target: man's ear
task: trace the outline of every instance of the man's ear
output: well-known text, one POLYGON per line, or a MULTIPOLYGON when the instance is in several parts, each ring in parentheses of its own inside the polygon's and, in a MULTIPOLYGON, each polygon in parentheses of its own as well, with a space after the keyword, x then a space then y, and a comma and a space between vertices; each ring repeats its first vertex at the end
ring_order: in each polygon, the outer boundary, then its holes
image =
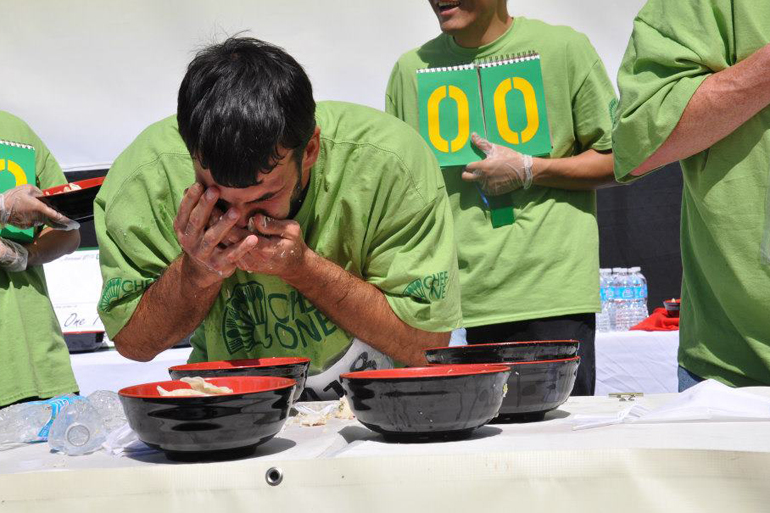
POLYGON ((305 148, 302 161, 302 168, 303 172, 308 170, 316 163, 320 149, 320 128, 317 124, 313 133, 305 148))

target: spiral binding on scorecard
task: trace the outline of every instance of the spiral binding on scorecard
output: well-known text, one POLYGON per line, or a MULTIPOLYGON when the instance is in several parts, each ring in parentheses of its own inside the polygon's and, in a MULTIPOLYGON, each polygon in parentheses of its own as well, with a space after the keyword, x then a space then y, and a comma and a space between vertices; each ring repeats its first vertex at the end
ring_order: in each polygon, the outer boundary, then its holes
POLYGON ((491 57, 483 58, 471 63, 459 65, 443 67, 434 67, 421 69, 417 69, 417 73, 426 73, 437 72, 456 71, 472 69, 485 68, 519 62, 540 59, 540 54, 533 51, 527 51, 518 53, 508 54, 491 57))
POLYGON ((0 139, 0 145, 4 145, 9 146, 22 148, 27 149, 34 150, 34 147, 31 145, 4 140, 0 139))
POLYGON ((444 67, 438 67, 421 69, 417 70, 417 73, 444 72, 449 71, 458 71, 472 69, 476 69, 476 64, 471 63, 469 64, 459 65, 444 67))
POLYGON ((476 63, 478 67, 483 68, 504 65, 511 63, 540 59, 540 55, 536 52, 532 51, 524 52, 493 57, 482 59, 476 63))

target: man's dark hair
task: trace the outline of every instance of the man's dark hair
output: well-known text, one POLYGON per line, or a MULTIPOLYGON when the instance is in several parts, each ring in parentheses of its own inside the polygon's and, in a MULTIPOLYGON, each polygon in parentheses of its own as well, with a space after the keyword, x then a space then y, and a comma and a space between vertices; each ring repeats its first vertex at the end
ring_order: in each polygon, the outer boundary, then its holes
POLYGON ((215 182, 225 187, 242 188, 258 184, 257 172, 269 173, 281 158, 278 148, 293 149, 299 166, 305 148, 315 129, 315 104, 309 79, 301 66, 281 48, 253 38, 234 37, 201 50, 189 65, 179 90, 177 117, 180 134, 192 156, 199 159, 201 165, 210 171, 215 182))

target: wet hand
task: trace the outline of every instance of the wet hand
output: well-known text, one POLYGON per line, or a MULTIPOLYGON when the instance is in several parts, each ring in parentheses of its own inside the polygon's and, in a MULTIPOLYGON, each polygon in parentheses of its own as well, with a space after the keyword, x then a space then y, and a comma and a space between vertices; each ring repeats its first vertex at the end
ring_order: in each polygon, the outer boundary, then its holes
POLYGON ((174 222, 175 233, 189 264, 190 278, 198 287, 205 288, 214 285, 233 274, 236 269, 236 262, 257 245, 258 238, 252 234, 239 241, 223 248, 222 243, 236 224, 240 215, 236 208, 231 208, 212 224, 208 223, 212 216, 212 212, 219 197, 219 192, 216 187, 206 188, 197 182, 186 191, 174 222))
POLYGON ((279 220, 268 217, 262 214, 257 214, 249 220, 249 229, 258 234, 259 240, 255 247, 240 258, 237 263, 238 268, 249 272, 276 275, 287 281, 291 281, 302 273, 306 255, 311 252, 304 241, 302 231, 299 224, 293 220, 279 220))

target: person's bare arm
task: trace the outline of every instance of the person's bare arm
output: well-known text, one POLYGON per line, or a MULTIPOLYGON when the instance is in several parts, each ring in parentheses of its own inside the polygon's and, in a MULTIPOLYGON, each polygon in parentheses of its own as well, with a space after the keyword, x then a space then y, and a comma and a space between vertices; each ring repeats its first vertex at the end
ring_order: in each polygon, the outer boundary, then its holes
POLYGON ((53 261, 76 250, 80 243, 80 235, 78 230, 68 231, 55 230, 51 228, 44 228, 38 235, 33 242, 25 246, 29 253, 27 263, 27 267, 45 264, 53 261))
POLYGON ((640 176, 669 163, 685 159, 710 147, 730 134, 770 104, 770 43, 746 59, 729 68, 709 76, 694 93, 675 128, 663 145, 651 156, 630 174, 640 176))
POLYGON ((591 149, 576 156, 554 159, 536 158, 520 153, 513 149, 505 146, 494 144, 474 133, 472 137, 472 142, 486 154, 485 159, 468 164, 462 172, 462 179, 477 183, 484 193, 494 196, 518 190, 522 188, 527 189, 533 184, 541 186, 570 190, 590 190, 615 185, 613 157, 611 153, 601 153, 591 149))
POLYGON ((235 225, 239 216, 236 210, 232 209, 208 229, 207 225, 218 196, 216 188, 209 189, 205 195, 201 184, 195 184, 185 194, 174 224, 174 228, 183 252, 144 293, 130 320, 114 338, 115 346, 120 354, 133 360, 144 361, 152 360, 157 354, 171 347, 195 329, 205 318, 219 293, 223 281, 235 271, 235 261, 255 246, 258 239, 252 235, 226 248, 221 247, 220 243, 235 225))
POLYGON ((274 220, 258 214, 255 219, 259 237, 257 247, 245 255, 238 263, 238 267, 250 272, 275 274, 292 286, 339 327, 380 351, 403 363, 414 366, 426 364, 424 350, 431 347, 448 345, 451 332, 434 333, 413 328, 398 318, 389 305, 382 291, 315 253, 304 244, 301 228, 294 220, 274 220))
POLYGON ((614 165, 612 152, 602 153, 590 149, 580 154, 571 157, 551 159, 533 158, 533 183, 540 186, 577 191, 582 190, 591 190, 618 185, 614 176, 614 165))

